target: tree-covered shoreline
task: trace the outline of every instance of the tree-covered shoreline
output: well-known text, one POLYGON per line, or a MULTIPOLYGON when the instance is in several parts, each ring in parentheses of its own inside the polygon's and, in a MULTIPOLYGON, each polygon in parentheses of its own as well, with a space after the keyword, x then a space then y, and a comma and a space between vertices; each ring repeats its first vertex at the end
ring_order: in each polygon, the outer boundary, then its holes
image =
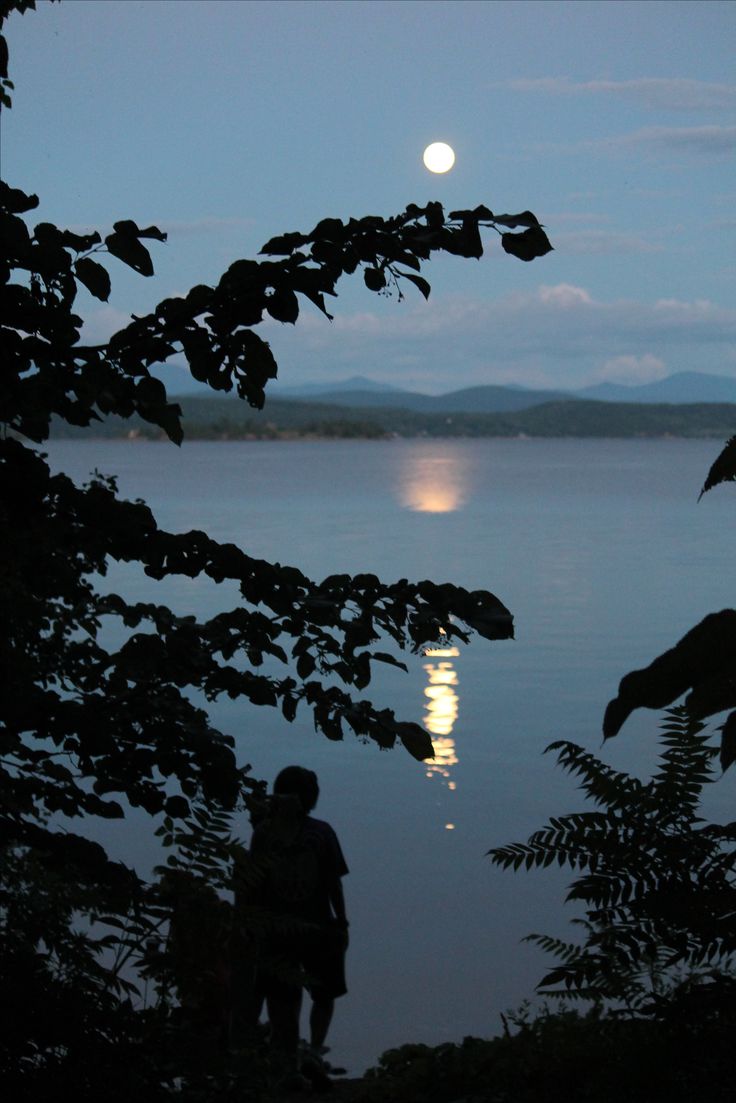
MULTIPOLYGON (((439 414, 383 407, 353 408, 331 404, 273 398, 265 409, 258 412, 231 398, 179 397, 185 439, 211 441, 315 439, 341 439, 442 438, 451 439, 484 438, 647 438, 722 439, 728 436, 736 419, 736 405, 723 403, 671 404, 640 404, 579 400, 546 403, 518 411, 498 413, 458 412, 439 414)), ((138 417, 125 418, 109 416, 104 422, 82 428, 56 418, 52 424, 51 439, 99 439, 166 440, 164 431, 138 417)))

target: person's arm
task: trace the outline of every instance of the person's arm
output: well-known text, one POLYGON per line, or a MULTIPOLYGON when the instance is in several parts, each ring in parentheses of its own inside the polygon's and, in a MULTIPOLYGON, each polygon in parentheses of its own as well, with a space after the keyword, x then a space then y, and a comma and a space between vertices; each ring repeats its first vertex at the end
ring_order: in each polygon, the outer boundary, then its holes
POLYGON ((331 908, 334 916, 337 922, 346 929, 349 925, 347 918, 345 902, 341 878, 337 877, 331 884, 329 890, 329 899, 331 908))
POLYGON ((335 925, 343 930, 347 946, 348 929, 349 926, 342 884, 342 879, 349 871, 337 836, 329 824, 325 824, 324 829, 328 858, 328 868, 326 883, 328 899, 335 925))

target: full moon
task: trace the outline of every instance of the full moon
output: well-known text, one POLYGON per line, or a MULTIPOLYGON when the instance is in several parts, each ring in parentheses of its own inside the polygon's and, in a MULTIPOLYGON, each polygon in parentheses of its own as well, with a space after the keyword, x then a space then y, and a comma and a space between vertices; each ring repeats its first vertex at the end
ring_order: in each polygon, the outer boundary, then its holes
POLYGON ((434 142, 425 149, 423 155, 423 162, 427 169, 433 173, 440 174, 448 172, 453 166, 455 162, 455 154, 451 146, 443 142, 434 142))

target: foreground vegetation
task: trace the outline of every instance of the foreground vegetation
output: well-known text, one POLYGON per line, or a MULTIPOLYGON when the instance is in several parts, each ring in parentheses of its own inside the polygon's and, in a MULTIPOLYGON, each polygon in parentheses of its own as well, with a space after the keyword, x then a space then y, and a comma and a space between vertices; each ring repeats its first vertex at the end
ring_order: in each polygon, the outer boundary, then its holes
POLYGON ((716 750, 704 729, 684 708, 670 710, 662 727, 660 764, 649 782, 614 770, 574 743, 553 744, 561 766, 578 778, 590 804, 582 811, 552 819, 524 844, 513 844, 491 851, 494 863, 516 871, 561 864, 577 872, 567 897, 585 905, 584 918, 574 922, 583 937, 580 943, 529 935, 558 961, 537 987, 557 1004, 533 1016, 527 1010, 506 1019, 504 1036, 486 1040, 474 1038, 435 1047, 408 1045, 384 1054, 377 1069, 370 1071, 363 1098, 373 1103, 620 1103, 621 1098, 641 1103, 721 1103, 733 1097, 736 1066, 736 823, 713 824, 700 817, 703 791, 717 778, 716 750), (571 1000, 588 1008, 586 1012, 570 1009, 571 1000))
MULTIPOLYGON (((504 413, 453 412, 449 414, 425 413, 388 407, 351 407, 271 398, 265 411, 253 412, 231 398, 185 397, 178 400, 183 412, 186 440, 369 439, 432 437, 437 438, 537 437, 542 438, 724 438, 736 422, 736 406, 729 404, 638 404, 580 400, 550 402, 522 410, 504 413)), ((110 417, 94 427, 81 429, 56 418, 52 424, 52 439, 165 439, 165 432, 139 418, 110 417)))
POLYGON ((651 1021, 621 1018, 595 1010, 582 1014, 574 1010, 544 1011, 533 1018, 523 1011, 509 1019, 507 1033, 491 1039, 466 1038, 461 1042, 437 1046, 407 1045, 385 1053, 354 1098, 361 1103, 622 1103, 727 1103, 732 1099, 736 1069, 733 1041, 736 1022, 735 1000, 713 1012, 705 1001, 689 1000, 687 990, 672 1004, 669 1016, 651 1021))

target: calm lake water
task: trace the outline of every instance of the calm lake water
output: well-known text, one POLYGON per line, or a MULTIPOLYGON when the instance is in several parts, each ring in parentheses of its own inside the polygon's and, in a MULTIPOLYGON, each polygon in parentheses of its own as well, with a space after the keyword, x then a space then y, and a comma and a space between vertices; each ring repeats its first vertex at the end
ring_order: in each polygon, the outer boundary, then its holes
MULTIPOLYGON (((47 448, 53 465, 82 480, 95 468, 118 476, 121 494, 148 501, 162 526, 179 532, 202 527, 217 539, 236 542, 252 555, 293 564, 316 579, 337 571, 373 571, 385 580, 430 578, 494 591, 515 615, 516 640, 492 643, 477 638, 459 653, 408 657, 410 672, 382 671, 367 694, 433 731, 437 758, 421 765, 400 749, 385 753, 350 738, 337 745, 316 734, 306 712, 288 726, 275 711, 228 701, 213 708, 216 724, 234 734, 255 775, 271 780, 282 766, 296 761, 317 770, 323 791, 317 813, 335 824, 351 870, 345 886, 351 920, 348 997, 339 1002, 331 1035, 333 1059, 358 1074, 386 1048, 410 1041, 434 1043, 499 1032, 501 1013, 530 996, 548 961, 520 938, 531 930, 567 937, 572 910, 563 905, 566 872, 502 874, 484 856, 489 847, 524 840, 550 816, 581 809, 582 797, 542 751, 555 738, 572 738, 617 768, 647 775, 656 760, 657 713, 631 717, 618 738, 601 748, 601 714, 624 672, 647 663, 707 613, 734 604, 735 488, 718 487, 697 504, 697 495, 721 442, 476 440, 464 441, 191 443, 178 450, 172 445, 118 442, 56 442, 47 448)), ((187 580, 162 587, 126 568, 114 571, 109 582, 205 616, 226 605, 231 595, 210 584, 187 580)), ((138 822, 105 826, 107 844, 120 855, 143 866, 156 860, 152 839, 138 822)), ((729 775, 709 793, 708 813, 731 816, 735 781, 729 775)))

